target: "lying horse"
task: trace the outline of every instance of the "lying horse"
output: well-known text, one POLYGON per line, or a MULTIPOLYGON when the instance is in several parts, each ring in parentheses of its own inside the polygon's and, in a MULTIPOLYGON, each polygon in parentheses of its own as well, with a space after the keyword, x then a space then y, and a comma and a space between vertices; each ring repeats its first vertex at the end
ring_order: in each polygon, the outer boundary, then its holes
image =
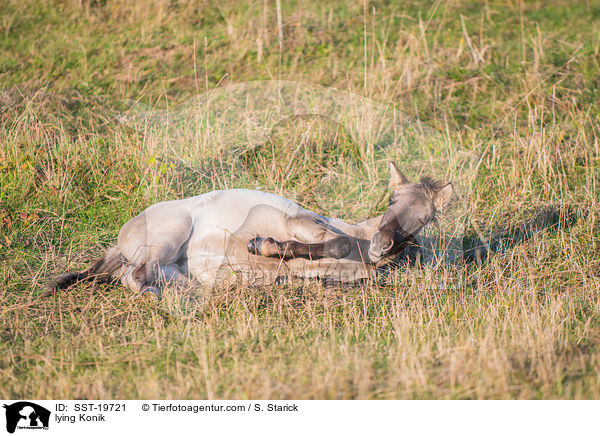
POLYGON ((162 288, 169 283, 187 283, 191 278, 204 282, 222 282, 231 277, 240 278, 253 283, 273 283, 285 277, 318 278, 342 282, 351 282, 371 277, 375 264, 395 256, 413 242, 423 227, 433 220, 438 210, 449 200, 453 189, 450 183, 443 184, 426 177, 418 183, 410 183, 393 162, 390 166, 390 189, 392 194, 385 214, 357 224, 350 224, 337 219, 324 217, 303 208, 294 202, 276 195, 252 190, 237 189, 211 192, 194 197, 155 204, 127 222, 120 231, 116 245, 109 249, 103 258, 84 271, 59 275, 51 285, 52 289, 66 288, 82 280, 108 281, 118 277, 127 288, 142 294, 150 293, 160 298, 162 288))

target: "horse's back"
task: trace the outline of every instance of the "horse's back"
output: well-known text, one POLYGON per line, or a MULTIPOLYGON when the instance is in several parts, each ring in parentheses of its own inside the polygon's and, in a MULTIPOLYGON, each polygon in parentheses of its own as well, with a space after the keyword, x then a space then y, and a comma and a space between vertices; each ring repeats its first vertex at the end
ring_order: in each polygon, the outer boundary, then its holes
POLYGON ((229 232, 237 230, 245 221, 252 210, 258 207, 268 207, 287 215, 294 215, 305 210, 292 201, 277 195, 260 191, 244 189, 232 189, 228 190, 216 191, 190 198, 185 207, 189 212, 195 224, 216 228, 225 229, 229 232))
MULTIPOLYGON (((304 210, 294 202, 277 195, 258 191, 238 189, 209 192, 190 198, 161 202, 150 206, 123 226, 119 235, 119 244, 129 243, 133 245, 140 243, 148 244, 150 239, 156 243, 169 243, 169 240, 187 238, 195 235, 201 238, 211 234, 219 235, 235 233, 239 228, 243 226, 250 212, 254 209, 267 206, 284 214, 293 214, 304 210)), ((264 218, 272 223, 275 216, 264 218)), ((170 241, 175 245, 179 246, 182 241, 170 241)))
POLYGON ((251 210, 258 206, 269 206, 289 215, 299 213, 305 210, 294 202, 278 195, 259 191, 244 189, 231 189, 214 191, 183 199, 160 202, 148 207, 139 215, 152 216, 155 221, 169 221, 180 215, 188 215, 195 223, 200 221, 205 225, 212 224, 219 227, 240 226, 251 210))

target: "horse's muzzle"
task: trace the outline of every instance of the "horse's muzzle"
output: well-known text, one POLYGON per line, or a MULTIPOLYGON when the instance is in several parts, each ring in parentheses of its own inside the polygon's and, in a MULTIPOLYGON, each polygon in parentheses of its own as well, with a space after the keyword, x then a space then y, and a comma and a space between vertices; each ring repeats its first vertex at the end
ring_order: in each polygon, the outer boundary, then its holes
POLYGON ((376 263, 380 261, 389 251, 392 247, 394 243, 393 239, 388 238, 380 232, 378 230, 373 236, 370 243, 368 253, 369 258, 371 262, 376 263))

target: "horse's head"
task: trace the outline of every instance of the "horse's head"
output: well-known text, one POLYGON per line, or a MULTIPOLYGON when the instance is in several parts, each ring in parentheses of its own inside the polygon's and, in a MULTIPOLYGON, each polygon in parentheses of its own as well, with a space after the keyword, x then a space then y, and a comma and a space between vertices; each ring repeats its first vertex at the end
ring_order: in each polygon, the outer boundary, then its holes
POLYGON ((384 258, 388 258, 400 253, 410 243, 423 227, 435 219, 436 214, 450 198, 453 190, 452 183, 440 183, 428 177, 421 178, 420 183, 412 183, 403 175, 394 162, 390 162, 390 181, 389 186, 392 193, 387 210, 384 214, 377 230, 371 240, 368 252, 369 257, 372 262, 377 262, 384 258))

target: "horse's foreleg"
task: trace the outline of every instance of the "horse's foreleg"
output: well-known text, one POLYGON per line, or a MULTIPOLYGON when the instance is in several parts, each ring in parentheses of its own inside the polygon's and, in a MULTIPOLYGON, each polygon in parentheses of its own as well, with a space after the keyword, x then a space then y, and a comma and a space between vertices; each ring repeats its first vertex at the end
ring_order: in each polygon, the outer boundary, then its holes
POLYGON ((351 238, 344 236, 340 236, 323 242, 308 243, 291 240, 282 242, 269 238, 256 237, 251 240, 248 245, 248 251, 253 254, 262 256, 279 258, 285 260, 296 258, 302 258, 315 260, 325 258, 329 258, 340 259, 348 256, 352 248, 351 238))
POLYGON ((285 227, 295 240, 308 243, 323 242, 328 239, 331 239, 340 236, 344 236, 344 234, 337 229, 333 227, 321 216, 313 214, 301 214, 297 216, 287 216, 285 219, 285 227))
POLYGON ((329 224, 327 219, 311 213, 302 213, 294 216, 286 215, 282 212, 268 206, 253 209, 251 215, 253 220, 273 221, 282 226, 271 234, 279 234, 280 239, 287 238, 282 242, 272 237, 256 237, 249 241, 247 249, 250 253, 261 256, 278 258, 286 260, 296 258, 316 259, 329 258, 341 259, 349 255, 352 249, 353 239, 329 224))

